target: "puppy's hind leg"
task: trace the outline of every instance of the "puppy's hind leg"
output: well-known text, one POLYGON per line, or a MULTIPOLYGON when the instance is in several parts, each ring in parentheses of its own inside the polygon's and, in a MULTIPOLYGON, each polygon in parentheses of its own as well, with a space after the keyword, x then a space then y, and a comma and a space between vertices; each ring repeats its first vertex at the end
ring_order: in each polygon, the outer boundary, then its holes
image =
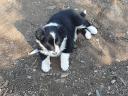
POLYGON ((80 33, 87 39, 91 39, 92 35, 91 34, 87 29, 84 28, 80 30, 80 33))
MULTIPOLYGON (((83 22, 85 26, 86 26, 88 31, 92 34, 97 34, 97 30, 96 27, 95 27, 92 25, 86 20, 83 21, 83 22)), ((85 17, 87 12, 86 11, 85 9, 84 11, 80 13, 80 16, 84 18, 85 17)), ((87 34, 88 34, 88 33, 87 32, 87 34)))
POLYGON ((96 33, 97 35, 97 31, 96 26, 95 28, 92 24, 91 26, 88 26, 87 29, 90 33, 95 35, 96 33))

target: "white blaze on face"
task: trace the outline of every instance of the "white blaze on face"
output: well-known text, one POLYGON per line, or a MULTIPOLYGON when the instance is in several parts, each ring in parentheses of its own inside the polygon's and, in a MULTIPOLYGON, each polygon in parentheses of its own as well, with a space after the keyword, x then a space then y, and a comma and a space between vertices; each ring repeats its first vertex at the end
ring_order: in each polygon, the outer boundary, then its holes
POLYGON ((53 32, 50 32, 50 34, 53 38, 55 41, 56 36, 57 35, 53 32))
POLYGON ((53 32, 52 32, 49 34, 53 37, 54 41, 54 46, 56 54, 58 54, 60 51, 60 49, 58 45, 57 46, 55 42, 56 36, 57 35, 53 32))

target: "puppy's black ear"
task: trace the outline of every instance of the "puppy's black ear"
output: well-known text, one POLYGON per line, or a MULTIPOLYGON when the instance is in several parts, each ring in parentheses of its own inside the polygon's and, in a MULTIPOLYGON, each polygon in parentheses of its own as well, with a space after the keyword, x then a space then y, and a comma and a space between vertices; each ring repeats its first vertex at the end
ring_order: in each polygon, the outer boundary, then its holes
POLYGON ((38 28, 35 32, 36 39, 41 40, 45 39, 44 38, 44 30, 40 28, 38 28))

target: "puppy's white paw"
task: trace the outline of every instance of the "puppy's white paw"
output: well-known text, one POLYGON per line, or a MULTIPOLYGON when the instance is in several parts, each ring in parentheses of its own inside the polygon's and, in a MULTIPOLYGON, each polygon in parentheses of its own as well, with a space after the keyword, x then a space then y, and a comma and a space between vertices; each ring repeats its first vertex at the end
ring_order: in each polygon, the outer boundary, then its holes
POLYGON ((97 34, 97 30, 96 27, 92 26, 90 26, 86 28, 90 31, 91 34, 97 34))
POLYGON ((67 71, 69 68, 69 62, 63 62, 65 63, 61 63, 61 68, 63 71, 67 71))
POLYGON ((61 68, 63 71, 67 71, 69 68, 69 60, 70 54, 68 53, 62 53, 61 56, 61 68))
POLYGON ((86 31, 85 36, 87 39, 91 39, 91 37, 92 37, 90 32, 87 30, 86 31))
POLYGON ((50 69, 50 64, 45 63, 44 64, 42 60, 41 68, 43 72, 49 72, 51 68, 50 69))
POLYGON ((50 57, 47 57, 46 59, 42 61, 41 68, 43 72, 49 72, 51 68, 50 65, 50 57))

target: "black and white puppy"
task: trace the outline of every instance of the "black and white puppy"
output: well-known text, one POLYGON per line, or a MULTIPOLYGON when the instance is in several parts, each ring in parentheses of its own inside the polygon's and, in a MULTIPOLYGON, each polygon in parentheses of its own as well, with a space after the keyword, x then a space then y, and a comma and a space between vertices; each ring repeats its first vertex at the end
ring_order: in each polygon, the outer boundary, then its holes
POLYGON ((80 33, 88 39, 92 38, 91 37, 91 34, 95 34, 97 33, 97 29, 93 26, 84 18, 86 15, 86 11, 82 12, 79 14, 75 12, 75 11, 71 9, 67 9, 59 12, 53 15, 49 20, 45 26, 41 26, 36 32, 36 41, 39 46, 39 48, 31 52, 30 54, 33 54, 39 52, 41 59, 42 59, 41 68, 44 72, 48 72, 49 71, 51 67, 50 66, 50 57, 55 57, 60 56, 61 65, 61 69, 64 71, 67 71, 69 67, 69 61, 70 53, 73 52, 74 46, 74 42, 76 42, 77 38, 77 34, 80 33), (77 31, 80 29, 82 29, 82 31, 80 32, 77 31))

